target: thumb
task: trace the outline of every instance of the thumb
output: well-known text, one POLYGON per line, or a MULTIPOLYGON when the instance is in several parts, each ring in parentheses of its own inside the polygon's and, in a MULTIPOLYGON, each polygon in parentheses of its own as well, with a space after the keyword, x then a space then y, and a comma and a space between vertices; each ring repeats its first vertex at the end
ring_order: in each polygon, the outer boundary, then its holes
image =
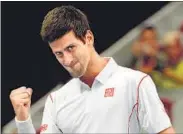
POLYGON ((28 92, 29 96, 32 96, 32 92, 33 92, 32 88, 27 88, 27 94, 28 92))

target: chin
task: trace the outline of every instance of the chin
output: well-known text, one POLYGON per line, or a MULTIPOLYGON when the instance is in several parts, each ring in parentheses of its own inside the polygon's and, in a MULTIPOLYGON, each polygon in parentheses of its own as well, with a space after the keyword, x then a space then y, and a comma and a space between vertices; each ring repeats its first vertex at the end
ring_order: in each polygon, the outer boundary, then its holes
POLYGON ((80 78, 81 77, 85 74, 86 70, 87 69, 81 68, 76 71, 75 72, 74 74, 74 70, 73 70, 69 72, 72 77, 75 78, 80 78))
POLYGON ((70 75, 74 78, 79 78, 83 76, 83 74, 76 74, 70 73, 70 75))

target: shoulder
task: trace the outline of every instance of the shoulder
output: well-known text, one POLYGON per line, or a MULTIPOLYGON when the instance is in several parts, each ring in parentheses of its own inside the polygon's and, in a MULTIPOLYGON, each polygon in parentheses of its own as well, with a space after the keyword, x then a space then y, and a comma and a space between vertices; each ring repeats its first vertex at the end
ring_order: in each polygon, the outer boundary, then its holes
POLYGON ((140 71, 125 67, 119 66, 117 71, 117 75, 120 77, 124 77, 125 79, 126 80, 132 82, 137 82, 137 83, 143 79, 143 78, 149 76, 147 74, 140 71))
POLYGON ((138 95, 139 89, 142 87, 140 86, 144 86, 144 80, 146 80, 149 75, 147 75, 147 74, 137 70, 134 70, 130 68, 119 66, 119 67, 116 74, 117 75, 116 77, 117 81, 121 81, 119 82, 124 85, 125 82, 125 86, 128 93, 133 96, 136 97, 137 93, 138 95))
POLYGON ((47 102, 54 103, 57 99, 57 103, 59 99, 59 103, 60 102, 64 101, 65 97, 69 95, 71 92, 72 94, 73 88, 74 86, 75 88, 78 84, 78 83, 77 79, 74 79, 74 78, 70 80, 65 84, 63 85, 55 91, 51 92, 47 97, 47 102))

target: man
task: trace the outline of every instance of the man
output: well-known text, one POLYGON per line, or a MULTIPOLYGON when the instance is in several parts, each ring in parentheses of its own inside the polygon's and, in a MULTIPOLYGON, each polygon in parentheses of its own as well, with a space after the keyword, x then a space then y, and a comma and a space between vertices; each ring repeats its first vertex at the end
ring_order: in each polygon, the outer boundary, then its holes
MULTIPOLYGON (((159 99, 154 85, 150 77, 146 74, 123 67, 121 67, 111 58, 107 58, 99 56, 94 47, 94 36, 90 29, 87 18, 80 10, 70 6, 61 6, 52 10, 46 15, 42 24, 41 35, 44 41, 48 42, 51 49, 60 63, 74 78, 71 80, 60 89, 50 94, 47 99, 45 105, 40 133, 122 133, 138 133, 142 128, 152 133, 174 133, 174 131, 167 115, 164 111, 164 107, 159 99)), ((19 134, 20 133, 35 133, 35 131, 29 114, 32 90, 31 88, 21 87, 11 92, 10 97, 16 115, 15 119, 19 134)))
POLYGON ((157 31, 155 27, 151 25, 144 25, 144 26, 137 41, 136 40, 132 46, 132 52, 134 56, 133 64, 134 68, 141 71, 145 73, 147 73, 151 72, 156 64, 156 57, 158 53, 159 47, 159 43, 157 33, 157 31))
POLYGON ((180 38, 180 33, 176 31, 170 31, 172 32, 167 32, 164 36, 162 42, 162 51, 159 52, 159 55, 163 58, 160 58, 164 60, 159 60, 157 66, 151 73, 151 75, 155 83, 158 88, 163 89, 170 90, 183 89, 183 49, 180 38))

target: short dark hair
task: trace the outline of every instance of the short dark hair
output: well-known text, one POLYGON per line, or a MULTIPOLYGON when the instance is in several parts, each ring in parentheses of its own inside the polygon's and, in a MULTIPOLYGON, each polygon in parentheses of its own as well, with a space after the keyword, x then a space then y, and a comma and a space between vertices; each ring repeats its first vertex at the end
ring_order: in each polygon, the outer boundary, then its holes
POLYGON ((44 42, 52 42, 58 39, 68 32, 72 30, 75 34, 75 36, 83 41, 83 38, 88 30, 90 30, 89 22, 88 21, 87 17, 83 12, 76 8, 72 6, 68 5, 69 6, 63 6, 57 7, 48 12, 46 16, 44 18, 44 20, 43 20, 40 34, 44 42))
POLYGON ((143 24, 142 29, 141 27, 142 31, 143 32, 147 30, 154 31, 156 31, 156 27, 154 25, 150 24, 143 24))

